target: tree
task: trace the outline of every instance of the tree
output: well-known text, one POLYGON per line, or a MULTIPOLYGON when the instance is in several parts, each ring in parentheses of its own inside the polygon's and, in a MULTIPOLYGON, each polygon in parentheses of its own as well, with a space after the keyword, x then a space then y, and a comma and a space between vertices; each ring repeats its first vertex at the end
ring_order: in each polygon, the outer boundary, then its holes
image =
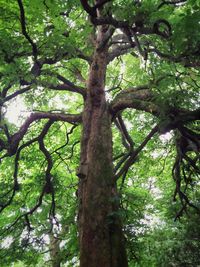
MULTIPOLYGON (((199 1, 112 1, 106 0, 86 1, 24 1, 16 1, 2 2, 1 43, 1 168, 4 176, 1 180, 2 193, 1 198, 1 212, 6 220, 1 222, 1 237, 12 234, 14 240, 25 247, 30 243, 38 242, 31 235, 42 236, 42 232, 50 234, 52 242, 66 233, 72 233, 74 225, 68 226, 70 220, 77 220, 67 209, 75 205, 78 197, 78 213, 77 217, 79 237, 80 266, 95 266, 113 267, 128 266, 124 238, 120 205, 121 197, 119 187, 124 185, 133 164, 139 160, 140 154, 150 140, 170 131, 174 132, 174 147, 176 154, 172 169, 176 187, 174 194, 174 200, 178 196, 182 205, 177 215, 178 219, 188 207, 192 207, 199 213, 197 199, 186 192, 197 179, 199 172, 199 157, 200 137, 198 123, 200 117, 199 100, 199 12, 199 1), (18 129, 6 122, 6 104, 20 96, 32 112, 18 129), (145 125, 142 135, 146 134, 142 141, 127 127, 127 119, 132 120, 139 129, 140 124, 145 125), (73 178, 71 183, 65 180, 66 165, 73 178), (75 196, 71 187, 76 186, 78 180, 78 189, 75 196), (79 180, 74 179, 73 172, 78 163, 76 174, 79 180), (56 98, 62 107, 56 107, 56 98), (80 141, 80 157, 77 156, 80 141), (82 128, 81 133, 77 130, 80 124, 82 128), (119 145, 119 133, 121 137, 121 145, 119 145), (15 169, 11 180, 12 168, 15 169), (69 167, 68 162, 73 159, 69 167)), ((50 246, 52 256, 55 253, 50 246)), ((60 265, 60 259, 55 264, 60 265)))

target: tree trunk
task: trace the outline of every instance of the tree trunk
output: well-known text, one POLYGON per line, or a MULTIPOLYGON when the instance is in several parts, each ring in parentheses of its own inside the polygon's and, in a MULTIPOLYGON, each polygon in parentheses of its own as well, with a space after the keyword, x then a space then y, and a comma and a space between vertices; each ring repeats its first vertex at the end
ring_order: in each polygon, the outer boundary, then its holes
POLYGON ((60 249, 59 244, 60 246, 60 241, 59 239, 55 237, 53 233, 51 233, 49 234, 50 240, 50 256, 52 264, 52 267, 60 267, 61 260, 60 253, 60 249))
POLYGON ((79 196, 79 217, 78 215, 79 227, 80 255, 80 267, 124 267, 128 266, 124 245, 121 223, 117 212, 118 210, 116 183, 113 178, 112 149, 111 116, 108 109, 108 105, 105 99, 105 76, 107 64, 107 46, 100 51, 97 49, 102 41, 107 28, 105 25, 99 28, 96 43, 96 50, 93 57, 93 61, 90 68, 89 78, 87 84, 87 96, 83 116, 83 129, 81 147, 81 160, 79 169, 77 174, 80 179, 78 194, 79 196))

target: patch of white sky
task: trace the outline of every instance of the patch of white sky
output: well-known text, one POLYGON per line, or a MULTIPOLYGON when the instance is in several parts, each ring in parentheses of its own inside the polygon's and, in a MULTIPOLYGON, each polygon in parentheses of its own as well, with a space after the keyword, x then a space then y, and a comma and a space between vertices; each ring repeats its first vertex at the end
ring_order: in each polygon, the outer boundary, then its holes
POLYGON ((9 248, 11 244, 12 244, 14 240, 13 241, 13 237, 8 237, 10 236, 7 237, 1 242, 0 247, 6 249, 4 248, 9 248))
MULTIPOLYGON (((144 216, 144 218, 140 220, 141 224, 146 226, 151 229, 158 227, 162 227, 165 223, 159 216, 155 209, 153 204, 147 204, 146 206, 146 210, 144 216), (153 209, 153 214, 152 212, 153 209)), ((162 191, 156 184, 156 177, 149 177, 146 182, 142 182, 141 185, 144 188, 149 191, 152 196, 154 200, 160 200, 158 199, 162 198, 162 191)), ((145 228, 140 228, 136 230, 135 229, 135 225, 133 228, 137 235, 145 231, 145 228)), ((128 184, 129 186, 133 186, 134 183, 132 179, 130 178, 129 177, 128 184)))
MULTIPOLYGON (((162 227, 165 223, 157 214, 153 205, 154 204, 148 204, 146 207, 146 211, 144 217, 141 221, 144 224, 151 228, 162 227), (154 210, 152 214, 151 210, 154 210)), ((154 199, 155 200, 157 200, 161 198, 162 196, 162 191, 157 187, 156 182, 156 177, 148 177, 150 178, 146 181, 148 182, 142 185, 146 188, 147 188, 154 199)))
MULTIPOLYGON (((20 95, 9 101, 8 105, 7 103, 4 109, 5 113, 5 117, 8 121, 9 122, 14 124, 19 127, 20 127, 24 120, 25 119, 29 116, 31 112, 34 108, 34 103, 31 108, 31 109, 26 106, 24 101, 23 96, 20 96, 20 95)), ((62 109, 66 108, 66 104, 64 104, 64 102, 57 94, 57 96, 50 100, 49 103, 49 108, 53 108, 51 107, 62 109)), ((40 96, 41 92, 43 89, 42 87, 38 87, 36 91, 34 92, 35 96, 40 96)), ((28 61, 30 64, 30 69, 31 69, 33 64, 33 60, 32 57, 28 57, 28 61)))
POLYGON ((159 228, 165 225, 165 221, 164 221, 158 216, 154 213, 155 214, 145 214, 144 219, 141 219, 141 223, 146 225, 152 229, 159 227, 159 228))
POLYGON ((23 122, 25 118, 26 118, 30 115, 30 111, 26 106, 24 101, 22 97, 19 96, 9 102, 5 108, 5 118, 9 121, 7 122, 12 123, 19 127, 23 122))
MULTIPOLYGON (((168 150, 165 148, 161 149, 163 148, 158 148, 151 152, 151 157, 152 155, 153 159, 156 159, 160 157, 166 156, 168 154, 168 150)), ((161 135, 159 135, 159 138, 162 143, 163 145, 164 143, 164 145, 169 143, 173 137, 173 133, 171 132, 166 133, 161 135)))
POLYGON ((148 185, 147 185, 150 192, 154 199, 158 199, 162 197, 162 191, 157 187, 156 182, 156 177, 149 177, 148 181, 148 185))
POLYGON ((168 142, 172 139, 173 135, 172 132, 168 132, 164 134, 159 136, 159 138, 163 143, 167 143, 168 142))
MULTIPOLYGON (((30 114, 30 109, 26 106, 22 96, 18 96, 10 100, 4 107, 4 111, 5 117, 8 121, 10 123, 14 124, 19 127, 23 122, 25 118, 27 118, 30 114)), ((33 60, 32 57, 28 57, 27 60, 30 65, 30 67, 29 69, 31 70, 33 64, 33 60)))
MULTIPOLYGON (((24 101, 23 96, 17 96, 17 97, 9 101, 4 108, 4 113, 5 119, 7 119, 9 123, 11 123, 19 127, 21 126, 26 118, 30 116, 30 115, 32 111, 33 113, 37 106, 34 105, 34 104, 30 107, 27 106, 24 101)), ((68 105, 67 103, 76 101, 77 97, 74 95, 66 94, 66 96, 62 96, 57 95, 49 100, 48 104, 48 108, 50 112, 52 110, 59 111, 63 111, 67 112, 68 110, 68 105)), ((41 90, 43 90, 42 88, 38 88, 38 91, 34 92, 35 96, 40 96, 41 90)))

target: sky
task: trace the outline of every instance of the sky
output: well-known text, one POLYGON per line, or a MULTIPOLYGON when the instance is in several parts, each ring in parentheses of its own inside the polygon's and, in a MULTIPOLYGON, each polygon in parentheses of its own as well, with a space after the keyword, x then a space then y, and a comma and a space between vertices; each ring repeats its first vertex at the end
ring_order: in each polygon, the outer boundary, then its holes
POLYGON ((12 123, 16 125, 16 126, 20 126, 23 122, 25 118, 29 116, 30 112, 25 105, 25 104, 22 98, 21 97, 17 97, 12 100, 11 100, 5 109, 6 111, 5 116, 9 123, 12 123))

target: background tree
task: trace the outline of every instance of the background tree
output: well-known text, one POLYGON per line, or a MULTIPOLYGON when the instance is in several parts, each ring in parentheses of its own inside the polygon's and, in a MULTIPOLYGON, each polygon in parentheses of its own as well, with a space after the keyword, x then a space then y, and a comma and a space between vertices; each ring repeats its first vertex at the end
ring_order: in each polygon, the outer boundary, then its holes
MULTIPOLYGON (((200 117, 199 100, 199 43, 200 39, 199 2, 190 0, 186 1, 104 1, 100 0, 94 1, 26 1, 18 0, 1 3, 2 20, 1 25, 1 130, 0 134, 1 158, 1 182, 0 210, 2 215, 0 223, 1 229, 3 264, 12 261, 8 252, 13 249, 15 257, 19 259, 24 251, 23 260, 36 265, 38 259, 34 254, 39 255, 46 250, 50 251, 52 266, 59 266, 63 261, 73 265, 80 260, 80 266, 103 266, 108 267, 127 266, 132 264, 134 256, 134 230, 145 216, 146 204, 151 197, 154 183, 158 168, 157 155, 164 153, 171 157, 168 165, 175 182, 174 201, 178 200, 176 206, 176 220, 191 207, 199 214, 198 194, 193 189, 195 184, 198 189, 200 137, 198 123, 200 117), (18 100, 24 103, 27 111, 20 126, 9 124, 6 114, 10 104, 18 100), (159 135, 172 131, 169 144, 160 144, 159 135), (134 191, 131 187, 134 183, 140 185, 141 189, 134 191), (144 200, 143 204, 133 206, 140 198, 144 200), (135 219, 133 213, 142 210, 135 219), (146 177, 143 182, 139 182, 139 177, 146 177), (128 246, 128 258, 124 250, 128 246), (79 234, 79 241, 77 246, 77 230, 79 234)), ((165 167, 165 160, 161 159, 161 164, 165 167)))

